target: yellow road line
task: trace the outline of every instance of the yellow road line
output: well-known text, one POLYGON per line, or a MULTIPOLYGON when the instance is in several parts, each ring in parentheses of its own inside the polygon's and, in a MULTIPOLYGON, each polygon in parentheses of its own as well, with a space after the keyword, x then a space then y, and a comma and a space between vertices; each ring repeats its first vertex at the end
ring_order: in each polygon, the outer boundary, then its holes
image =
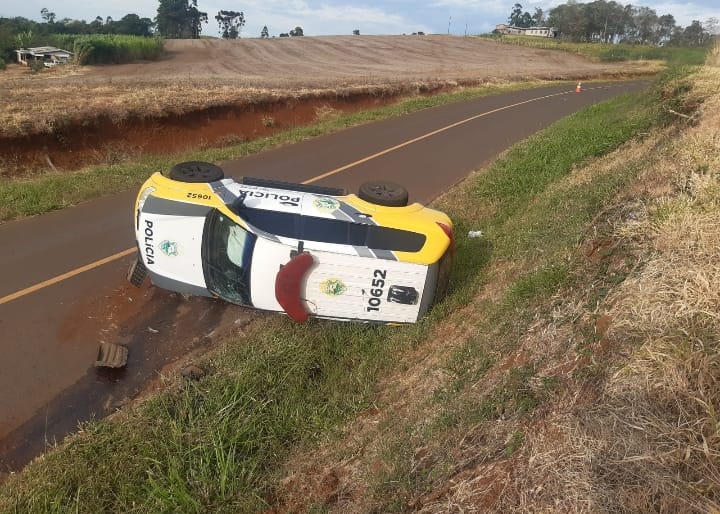
POLYGON ((515 107, 537 101, 557 96, 568 94, 575 91, 567 91, 565 92, 557 93, 544 96, 505 106, 470 117, 433 131, 371 155, 359 160, 327 172, 302 182, 302 184, 310 184, 318 181, 374 159, 428 138, 456 127, 470 122, 485 116, 515 107))
MULTIPOLYGON (((327 172, 302 182, 302 184, 310 184, 387 154, 438 134, 488 115, 533 102, 575 92, 572 90, 543 96, 505 106, 470 117, 381 151, 359 160, 327 172)), ((134 247, 122 251, 106 258, 99 260, 45 281, 0 298, 0 305, 4 304, 63 281, 82 273, 96 268, 127 256, 136 251, 134 247)))
POLYGON ((122 251, 113 255, 86 265, 50 279, 27 288, 16 292, 1 298, 0 299, 0 305, 9 302, 60 282, 82 273, 99 267, 103 265, 122 258, 131 254, 137 250, 133 247, 122 251))

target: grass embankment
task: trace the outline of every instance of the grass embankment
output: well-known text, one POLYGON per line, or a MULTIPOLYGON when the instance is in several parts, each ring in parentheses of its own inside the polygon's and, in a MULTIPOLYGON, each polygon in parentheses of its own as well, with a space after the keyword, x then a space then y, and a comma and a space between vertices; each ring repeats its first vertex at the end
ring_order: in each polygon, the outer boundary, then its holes
POLYGON ((469 88, 450 93, 424 97, 413 97, 385 107, 351 114, 319 113, 319 122, 310 126, 299 127, 264 138, 216 148, 211 148, 179 155, 163 156, 146 156, 136 160, 109 165, 93 166, 74 173, 49 173, 27 179, 9 179, 0 181, 0 221, 41 214, 74 205, 87 200, 138 186, 151 174, 156 171, 169 169, 177 162, 201 160, 213 162, 235 159, 275 147, 334 132, 351 126, 405 114, 427 108, 484 96, 545 85, 549 83, 537 82, 508 85, 491 85, 480 88, 469 88))
POLYGON ((492 35, 488 37, 507 44, 562 51, 579 54, 596 61, 607 62, 646 60, 664 61, 670 64, 695 65, 703 65, 708 50, 704 48, 677 47, 646 45, 613 44, 597 43, 577 43, 554 39, 535 37, 504 35, 499 36, 492 35))
MULTIPOLYGON (((617 239, 615 228, 651 214, 648 223, 655 230, 689 202, 679 201, 653 215, 636 198, 644 183, 666 185, 669 177, 696 177, 717 155, 686 153, 693 148, 672 146, 677 130, 663 127, 668 112, 654 107, 672 102, 673 111, 695 117, 685 96, 692 82, 677 75, 648 94, 621 97, 576 113, 509 151, 484 173, 475 175, 439 202, 457 222, 458 250, 449 296, 418 325, 393 328, 317 322, 301 326, 270 316, 199 363, 208 373, 196 382, 170 377, 167 391, 108 420, 88 424, 67 443, 9 479, 0 493, 0 510, 8 512, 249 512, 273 505, 303 511, 311 508, 368 511, 419 509, 440 513, 450 505, 482 505, 497 511, 541 505, 596 512, 621 506, 649 510, 660 502, 689 501, 698 506, 718 496, 717 457, 712 445, 717 434, 710 408, 720 407, 715 393, 676 403, 677 388, 665 380, 669 360, 677 364, 670 377, 708 392, 717 378, 715 315, 704 306, 688 303, 683 314, 698 324, 690 336, 675 324, 671 333, 686 343, 676 347, 671 339, 663 339, 663 350, 646 351, 645 340, 614 320, 624 312, 626 324, 642 317, 633 310, 643 303, 620 290, 652 268, 648 255, 638 253, 635 235, 617 239), (650 421, 680 422, 685 444, 670 448, 652 444, 662 433, 619 416, 628 405, 650 421), (679 170, 655 167, 660 155, 686 164, 679 170), (705 374, 698 378, 686 357, 694 351, 705 374), (650 404, 627 398, 627 391, 656 397, 650 404), (620 389, 610 402, 604 397, 618 381, 633 385, 620 389), (484 239, 463 238, 468 229, 484 229, 484 239), (622 454, 634 441, 649 453, 622 454), (625 365, 628 359, 645 364, 641 373, 625 365)), ((713 202, 696 202, 691 208, 710 214, 718 189, 704 188, 713 202)), ((707 229, 718 227, 708 215, 707 229)), ((651 200, 652 187, 641 198, 651 200)), ((675 262, 676 271, 690 268, 675 262)))

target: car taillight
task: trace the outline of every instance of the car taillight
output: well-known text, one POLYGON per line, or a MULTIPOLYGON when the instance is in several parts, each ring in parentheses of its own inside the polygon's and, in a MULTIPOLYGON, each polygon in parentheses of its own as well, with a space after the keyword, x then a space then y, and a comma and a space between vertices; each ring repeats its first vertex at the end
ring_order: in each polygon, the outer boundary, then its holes
POLYGON ((443 223, 439 222, 436 222, 437 224, 443 231, 446 234, 450 240, 450 246, 452 255, 456 254, 455 253, 455 244, 453 232, 451 228, 447 225, 443 223))
POLYGON ((145 203, 147 199, 157 188, 151 186, 144 189, 138 197, 136 213, 135 212, 136 229, 140 230, 139 229, 139 218, 145 203))

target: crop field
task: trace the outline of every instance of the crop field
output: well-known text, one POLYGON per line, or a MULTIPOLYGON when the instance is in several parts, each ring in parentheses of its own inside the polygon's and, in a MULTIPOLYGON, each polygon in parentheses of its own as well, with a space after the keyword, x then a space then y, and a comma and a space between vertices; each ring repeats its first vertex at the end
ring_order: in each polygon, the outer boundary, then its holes
POLYGON ((415 92, 441 85, 449 86, 533 79, 572 79, 624 77, 657 72, 657 63, 648 62, 599 63, 580 56, 551 50, 506 45, 476 37, 418 36, 332 36, 295 38, 223 40, 171 40, 166 42, 167 56, 157 61, 109 66, 70 66, 34 74, 19 66, 9 66, 7 71, 0 74, 0 137, 6 138, 54 132, 59 128, 104 117, 118 123, 126 119, 159 117, 182 114, 218 106, 323 96, 346 97, 358 93, 382 96, 415 92))

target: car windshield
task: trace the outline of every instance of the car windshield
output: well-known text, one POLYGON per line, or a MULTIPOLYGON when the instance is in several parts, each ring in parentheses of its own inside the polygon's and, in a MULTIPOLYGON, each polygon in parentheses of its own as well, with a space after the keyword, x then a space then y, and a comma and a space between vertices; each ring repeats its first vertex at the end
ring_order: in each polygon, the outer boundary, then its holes
POLYGON ((208 288, 212 292, 227 301, 238 304, 251 306, 250 287, 249 279, 250 275, 250 267, 256 236, 250 233, 231 219, 217 210, 213 210, 208 215, 206 220, 203 238, 203 269, 208 288))

